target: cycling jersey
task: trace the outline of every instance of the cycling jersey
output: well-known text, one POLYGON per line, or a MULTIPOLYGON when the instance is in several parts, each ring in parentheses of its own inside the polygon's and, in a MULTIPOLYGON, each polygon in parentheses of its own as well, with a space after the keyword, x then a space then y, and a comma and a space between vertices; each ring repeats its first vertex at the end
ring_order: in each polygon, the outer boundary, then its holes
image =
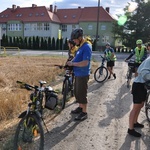
POLYGON ((106 56, 107 61, 116 61, 116 57, 115 54, 113 58, 111 57, 112 55, 113 52, 114 54, 114 49, 110 47, 111 48, 106 48, 104 52, 104 53, 106 56))
POLYGON ((140 63, 146 59, 147 57, 147 51, 145 47, 143 45, 140 50, 137 46, 135 49, 134 49, 126 60, 130 59, 134 54, 136 57, 135 59, 136 63, 140 63))

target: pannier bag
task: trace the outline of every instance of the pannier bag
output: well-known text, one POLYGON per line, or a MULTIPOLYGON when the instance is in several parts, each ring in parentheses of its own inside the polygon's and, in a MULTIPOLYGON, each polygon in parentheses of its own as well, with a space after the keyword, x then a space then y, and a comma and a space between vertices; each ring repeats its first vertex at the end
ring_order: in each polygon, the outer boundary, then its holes
POLYGON ((57 105, 58 101, 58 97, 55 91, 53 91, 52 87, 48 86, 47 88, 46 86, 45 97, 45 108, 50 109, 48 110, 53 110, 57 105))

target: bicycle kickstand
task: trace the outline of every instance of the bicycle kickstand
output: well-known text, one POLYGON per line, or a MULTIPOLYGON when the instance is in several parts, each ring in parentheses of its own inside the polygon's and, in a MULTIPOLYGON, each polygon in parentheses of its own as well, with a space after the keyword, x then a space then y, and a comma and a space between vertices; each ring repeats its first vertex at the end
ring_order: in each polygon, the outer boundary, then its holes
POLYGON ((49 133, 49 131, 47 127, 45 122, 44 121, 43 117, 41 117, 42 120, 46 129, 47 133, 49 133))

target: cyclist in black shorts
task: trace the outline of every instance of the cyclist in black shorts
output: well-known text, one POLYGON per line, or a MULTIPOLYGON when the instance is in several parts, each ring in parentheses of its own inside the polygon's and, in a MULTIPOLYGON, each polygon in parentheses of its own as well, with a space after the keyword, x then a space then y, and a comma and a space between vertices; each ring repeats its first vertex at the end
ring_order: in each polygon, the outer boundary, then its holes
POLYGON ((107 61, 107 68, 110 74, 108 78, 109 79, 110 79, 112 74, 114 78, 115 79, 116 79, 116 75, 117 74, 113 73, 113 68, 115 65, 116 57, 114 51, 114 50, 111 46, 110 48, 110 43, 106 43, 106 48, 104 52, 104 56, 107 61))
POLYGON ((145 126, 142 124, 138 123, 138 117, 140 113, 141 109, 144 105, 145 99, 146 101, 147 91, 145 87, 145 82, 150 80, 150 57, 147 58, 147 59, 142 62, 137 71, 138 75, 134 80, 132 87, 133 103, 133 107, 130 113, 129 118, 129 127, 127 133, 135 137, 141 137, 141 134, 134 129, 135 128, 142 128, 145 126))

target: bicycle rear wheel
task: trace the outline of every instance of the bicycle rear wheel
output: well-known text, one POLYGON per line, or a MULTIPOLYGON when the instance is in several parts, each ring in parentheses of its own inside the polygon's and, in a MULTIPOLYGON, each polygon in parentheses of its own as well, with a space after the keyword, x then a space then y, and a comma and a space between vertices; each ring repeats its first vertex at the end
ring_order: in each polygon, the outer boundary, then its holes
POLYGON ((102 66, 101 66, 95 70, 94 75, 94 79, 99 83, 100 83, 106 80, 108 76, 108 71, 106 67, 102 66))
POLYGON ((149 95, 150 93, 148 93, 147 98, 145 104, 145 113, 148 121, 150 122, 150 96, 149 95))
POLYGON ((14 139, 14 150, 44 150, 44 132, 41 124, 39 120, 35 115, 29 115, 21 119, 17 127, 14 139))

